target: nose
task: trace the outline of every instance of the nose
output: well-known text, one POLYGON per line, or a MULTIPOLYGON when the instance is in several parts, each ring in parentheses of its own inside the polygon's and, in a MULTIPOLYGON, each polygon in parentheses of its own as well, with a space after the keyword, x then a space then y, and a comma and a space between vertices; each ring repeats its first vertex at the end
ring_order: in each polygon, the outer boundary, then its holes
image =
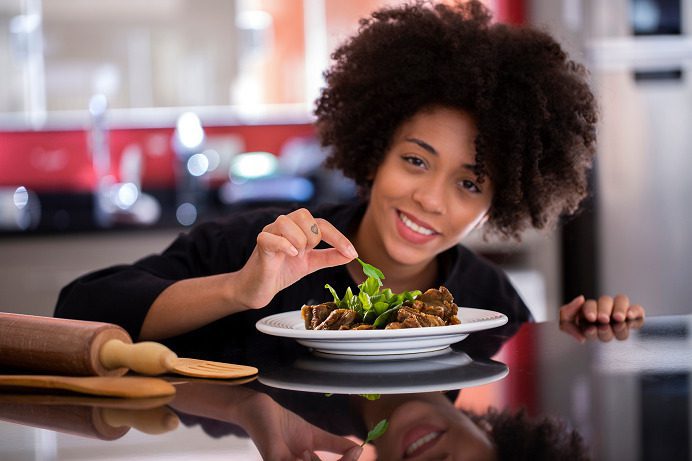
POLYGON ((430 213, 441 214, 446 213, 446 193, 443 182, 440 180, 435 180, 418 186, 414 191, 412 197, 415 202, 418 203, 423 210, 430 213))

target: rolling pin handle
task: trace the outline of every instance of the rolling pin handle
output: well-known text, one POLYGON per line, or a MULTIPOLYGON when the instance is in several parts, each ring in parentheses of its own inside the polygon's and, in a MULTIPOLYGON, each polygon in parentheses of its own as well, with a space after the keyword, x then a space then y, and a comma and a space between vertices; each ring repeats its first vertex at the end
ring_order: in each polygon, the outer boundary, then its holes
POLYGON ((102 365, 108 369, 112 369, 124 367, 141 374, 150 375, 157 375, 165 373, 171 370, 177 357, 175 353, 165 346, 159 343, 153 342, 142 342, 134 344, 128 344, 117 339, 113 339, 106 342, 101 348, 99 356, 102 365))

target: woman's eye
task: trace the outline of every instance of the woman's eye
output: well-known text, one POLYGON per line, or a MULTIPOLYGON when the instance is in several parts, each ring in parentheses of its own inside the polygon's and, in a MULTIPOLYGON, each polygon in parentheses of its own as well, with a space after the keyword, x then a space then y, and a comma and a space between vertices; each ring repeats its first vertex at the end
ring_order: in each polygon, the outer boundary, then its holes
POLYGON ((425 163, 421 158, 413 156, 403 156, 402 158, 408 163, 409 163, 414 166, 419 167, 425 167, 425 163))
POLYGON ((473 181, 469 180, 462 180, 460 184, 461 184, 462 188, 470 191, 475 193, 479 193, 481 192, 479 188, 473 181))

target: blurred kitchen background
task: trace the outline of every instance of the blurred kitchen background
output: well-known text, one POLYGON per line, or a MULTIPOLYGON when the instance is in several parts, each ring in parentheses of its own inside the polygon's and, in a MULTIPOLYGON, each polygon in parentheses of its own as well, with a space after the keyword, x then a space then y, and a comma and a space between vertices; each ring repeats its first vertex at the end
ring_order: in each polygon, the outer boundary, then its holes
MULTIPOLYGON (((50 315, 60 287, 84 272, 163 250, 174 237, 196 223, 245 207, 284 202, 307 204, 353 198, 354 188, 348 180, 320 166, 325 154, 314 139, 312 108, 333 48, 357 28, 357 19, 379 6, 401 2, 373 0, 0 0, 0 281, 0 311, 50 315)), ((593 192, 582 213, 551 234, 527 233, 521 243, 486 241, 475 235, 469 245, 505 267, 539 320, 555 319, 558 307, 576 295, 625 292, 652 314, 691 312, 692 287, 687 262, 692 259, 690 196, 692 185, 687 176, 692 167, 692 91, 689 74, 692 64, 692 2, 683 0, 487 0, 498 21, 542 26, 560 38, 575 59, 589 66, 600 104, 601 118, 598 162, 593 177, 593 192)))

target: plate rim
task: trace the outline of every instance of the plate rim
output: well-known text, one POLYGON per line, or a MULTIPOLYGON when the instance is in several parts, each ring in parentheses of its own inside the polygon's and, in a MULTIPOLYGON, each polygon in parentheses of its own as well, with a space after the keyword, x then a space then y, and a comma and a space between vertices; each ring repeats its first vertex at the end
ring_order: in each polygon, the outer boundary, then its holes
POLYGON ((492 310, 468 307, 459 307, 459 312, 481 317, 455 325, 444 326, 386 330, 309 330, 297 328, 282 328, 271 325, 267 322, 279 320, 291 324, 303 323, 300 314, 301 310, 296 310, 269 315, 257 321, 255 325, 256 329, 263 333, 275 336, 297 339, 316 340, 341 340, 352 341, 357 340, 411 338, 419 337, 446 336, 472 333, 501 326, 507 323, 509 319, 505 314, 492 310))

